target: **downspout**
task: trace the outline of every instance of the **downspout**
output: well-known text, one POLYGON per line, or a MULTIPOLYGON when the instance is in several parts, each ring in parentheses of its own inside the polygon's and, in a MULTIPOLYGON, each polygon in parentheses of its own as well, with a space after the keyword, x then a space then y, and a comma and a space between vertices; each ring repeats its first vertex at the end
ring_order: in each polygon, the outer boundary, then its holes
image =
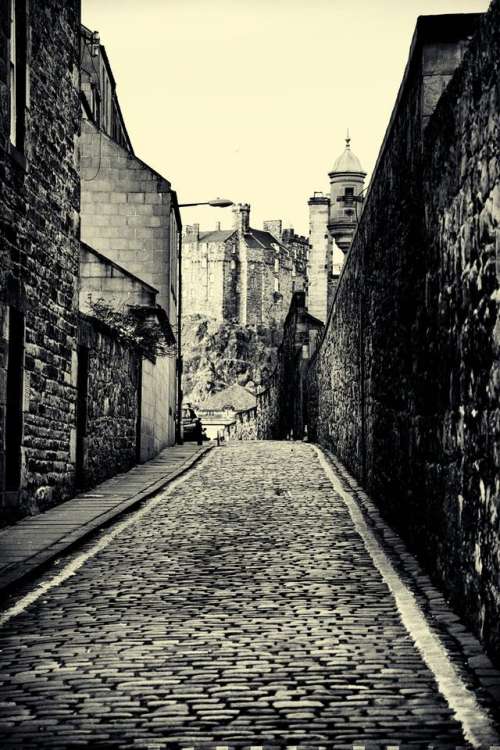
POLYGON ((182 317, 182 223, 177 198, 176 192, 172 190, 173 205, 177 221, 178 235, 178 257, 177 261, 178 265, 177 318, 177 356, 176 360, 177 380, 177 410, 175 430, 175 436, 176 444, 183 445, 182 422, 182 402, 183 398, 182 385, 183 360, 182 356, 181 339, 182 317))

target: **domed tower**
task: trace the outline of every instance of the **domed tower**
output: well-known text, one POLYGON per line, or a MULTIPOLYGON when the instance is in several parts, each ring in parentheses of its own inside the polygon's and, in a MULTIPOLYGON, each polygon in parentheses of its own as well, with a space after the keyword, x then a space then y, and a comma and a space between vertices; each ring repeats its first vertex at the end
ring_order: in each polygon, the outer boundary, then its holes
POLYGON ((343 153, 338 157, 329 173, 330 181, 330 211, 328 227, 330 234, 335 240, 336 244, 345 254, 349 249, 361 211, 362 195, 366 175, 357 156, 351 151, 349 131, 346 140, 346 147, 343 153))

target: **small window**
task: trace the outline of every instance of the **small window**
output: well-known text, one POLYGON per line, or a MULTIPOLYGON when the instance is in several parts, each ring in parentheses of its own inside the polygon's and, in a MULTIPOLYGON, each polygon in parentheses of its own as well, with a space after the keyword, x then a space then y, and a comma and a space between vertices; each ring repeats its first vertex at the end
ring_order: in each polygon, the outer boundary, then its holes
POLYGON ((354 188, 352 187, 346 187, 345 190, 345 196, 348 197, 353 197, 354 195, 354 188))
POLYGON ((27 84, 28 80, 27 57, 27 5, 26 0, 11 0, 10 5, 10 76, 10 140, 13 146, 20 151, 24 152, 25 126, 25 112, 27 101, 27 84))
POLYGON ((280 264, 279 257, 276 257, 274 263, 274 271, 275 273, 279 273, 280 268, 280 264))
POLYGON ((279 280, 280 279, 276 278, 274 280, 274 292, 279 293, 279 280))
POLYGON ((231 269, 234 270, 236 269, 236 262, 233 258, 233 260, 231 260, 231 269))

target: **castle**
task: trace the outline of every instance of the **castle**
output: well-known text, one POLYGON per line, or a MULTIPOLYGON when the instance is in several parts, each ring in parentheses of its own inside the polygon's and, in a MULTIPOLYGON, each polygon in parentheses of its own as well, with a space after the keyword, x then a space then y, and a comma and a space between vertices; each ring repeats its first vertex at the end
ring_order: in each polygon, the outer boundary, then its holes
POLYGON ((182 307, 185 315, 200 314, 220 320, 234 321, 242 325, 269 325, 283 322, 288 312, 292 296, 295 291, 306 289, 306 277, 309 242, 305 237, 296 235, 293 229, 283 229, 281 220, 263 222, 263 231, 250 227, 250 204, 242 203, 233 208, 234 224, 230 230, 221 229, 219 223, 214 231, 200 231, 199 225, 188 226, 183 241, 182 265, 183 279, 182 307))
POLYGON ((309 199, 310 225, 309 239, 310 249, 307 275, 308 279, 308 312, 321 321, 326 322, 345 255, 351 244, 362 208, 364 182, 366 175, 357 156, 351 151, 349 134, 347 134, 345 149, 335 162, 329 174, 330 182, 330 196, 317 192, 309 199))

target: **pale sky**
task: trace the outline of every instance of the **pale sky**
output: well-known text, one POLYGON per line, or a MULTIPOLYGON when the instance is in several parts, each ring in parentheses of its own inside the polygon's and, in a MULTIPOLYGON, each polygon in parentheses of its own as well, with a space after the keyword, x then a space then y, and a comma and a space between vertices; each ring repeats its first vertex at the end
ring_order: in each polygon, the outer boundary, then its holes
MULTIPOLYGON (((217 196, 251 204, 251 225, 259 229, 263 220, 280 218, 299 233, 308 234, 308 199, 316 190, 329 191, 328 171, 344 147, 345 129, 350 128, 352 147, 370 176, 385 132, 405 66, 418 15, 486 11, 489 2, 479 0, 82 0, 83 23, 99 33, 110 59, 125 120, 136 154, 172 182, 181 203, 209 200, 217 196)), ((227 227, 231 226, 231 211, 202 207, 182 210, 183 224, 198 222, 202 228, 213 228, 217 220, 227 227)))

